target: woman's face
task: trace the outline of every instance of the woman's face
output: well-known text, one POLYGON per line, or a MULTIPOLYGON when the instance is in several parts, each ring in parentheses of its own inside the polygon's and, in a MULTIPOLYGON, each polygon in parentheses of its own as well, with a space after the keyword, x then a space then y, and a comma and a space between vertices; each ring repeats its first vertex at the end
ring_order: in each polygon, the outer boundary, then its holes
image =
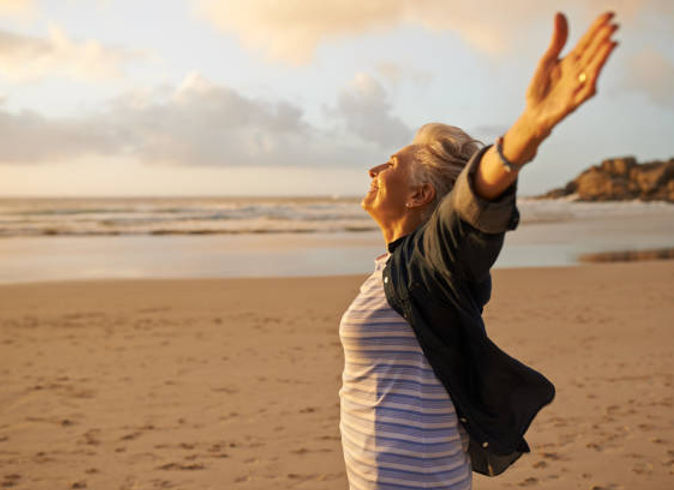
POLYGON ((412 175, 414 164, 415 147, 410 145, 392 155, 388 161, 369 170, 369 174, 372 179, 370 189, 361 202, 361 206, 381 225, 387 224, 404 216, 406 212, 406 205, 413 193, 414 189, 412 175))

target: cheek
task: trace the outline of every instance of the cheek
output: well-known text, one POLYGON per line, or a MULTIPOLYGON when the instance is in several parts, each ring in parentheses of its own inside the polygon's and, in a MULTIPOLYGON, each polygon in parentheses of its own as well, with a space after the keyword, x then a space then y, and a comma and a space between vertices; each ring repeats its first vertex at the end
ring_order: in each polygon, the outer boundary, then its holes
POLYGON ((407 183, 403 179, 397 178, 388 179, 384 186, 379 190, 379 199, 388 209, 395 210, 404 209, 407 198, 406 194, 408 187, 407 183))

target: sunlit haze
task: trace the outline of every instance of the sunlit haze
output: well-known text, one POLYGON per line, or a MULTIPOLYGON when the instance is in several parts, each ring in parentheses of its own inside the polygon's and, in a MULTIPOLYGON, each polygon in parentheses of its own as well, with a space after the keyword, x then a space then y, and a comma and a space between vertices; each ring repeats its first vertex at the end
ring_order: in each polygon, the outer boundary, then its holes
MULTIPOLYGON (((417 127, 432 120, 456 125, 488 144, 505 131, 521 112, 528 80, 551 35, 553 15, 561 2, 526 0, 498 1, 410 0, 288 0, 280 3, 267 0, 168 0, 162 1, 0 0, 0 196, 113 196, 362 195, 368 186, 366 170, 410 142, 417 127)), ((669 0, 563 1, 570 26, 569 50, 596 15, 610 8, 621 25, 619 44, 600 79, 598 96, 561 124, 520 179, 520 193, 530 195, 563 185, 582 169, 610 157, 634 155, 641 161, 674 157, 674 3, 669 0)))

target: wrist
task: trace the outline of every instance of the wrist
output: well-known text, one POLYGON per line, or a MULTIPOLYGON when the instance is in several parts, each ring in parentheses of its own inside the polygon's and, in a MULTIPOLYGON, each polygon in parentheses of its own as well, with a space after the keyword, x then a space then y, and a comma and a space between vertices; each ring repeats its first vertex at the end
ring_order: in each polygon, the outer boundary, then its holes
POLYGON ((544 126, 536 122, 536 118, 530 113, 525 111, 517 120, 505 134, 503 138, 503 154, 509 161, 519 166, 521 166, 531 161, 535 157, 538 147, 542 142, 550 133, 544 126))

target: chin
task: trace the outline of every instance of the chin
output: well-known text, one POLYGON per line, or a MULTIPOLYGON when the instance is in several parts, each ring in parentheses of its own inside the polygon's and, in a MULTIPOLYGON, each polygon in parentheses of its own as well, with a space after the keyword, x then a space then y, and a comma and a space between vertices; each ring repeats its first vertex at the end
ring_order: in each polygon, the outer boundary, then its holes
POLYGON ((374 199, 366 197, 361 201, 361 208, 370 215, 371 218, 378 222, 377 215, 377 208, 375 204, 374 199))
POLYGON ((368 211, 372 209, 373 203, 375 196, 373 192, 368 192, 362 199, 360 203, 362 209, 368 211))

